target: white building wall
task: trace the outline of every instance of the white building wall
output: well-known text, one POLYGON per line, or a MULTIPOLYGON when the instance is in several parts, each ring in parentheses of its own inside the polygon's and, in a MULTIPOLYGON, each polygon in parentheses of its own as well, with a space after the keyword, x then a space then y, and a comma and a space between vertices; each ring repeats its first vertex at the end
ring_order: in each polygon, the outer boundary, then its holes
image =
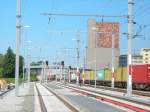
POLYGON ((140 53, 143 57, 143 64, 150 64, 150 48, 142 48, 140 53))

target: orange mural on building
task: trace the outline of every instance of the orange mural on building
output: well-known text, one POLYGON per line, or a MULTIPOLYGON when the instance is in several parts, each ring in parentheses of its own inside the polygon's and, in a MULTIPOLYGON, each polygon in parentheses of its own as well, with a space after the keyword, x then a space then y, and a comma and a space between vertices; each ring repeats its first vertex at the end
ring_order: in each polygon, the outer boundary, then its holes
POLYGON ((117 48, 119 47, 119 23, 109 22, 101 22, 103 23, 98 23, 97 22, 96 27, 98 27, 96 39, 98 40, 96 40, 97 42, 96 47, 103 48, 111 48, 112 46, 112 34, 114 34, 114 47, 117 48))

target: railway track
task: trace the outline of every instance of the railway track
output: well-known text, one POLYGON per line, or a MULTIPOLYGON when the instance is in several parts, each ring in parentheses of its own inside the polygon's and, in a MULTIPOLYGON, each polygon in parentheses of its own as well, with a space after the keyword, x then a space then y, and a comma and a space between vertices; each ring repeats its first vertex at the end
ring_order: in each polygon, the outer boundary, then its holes
MULTIPOLYGON (((45 88, 60 100, 65 106, 71 110, 71 112, 79 112, 78 108, 77 108, 72 104, 68 101, 62 96, 58 94, 56 93, 58 92, 56 92, 47 86, 42 84, 43 87, 45 88)), ((43 100, 42 95, 41 95, 39 90, 38 89, 36 84, 36 87, 38 94, 41 107, 41 111, 44 112, 48 112, 48 111, 43 100)))
MULTIPOLYGON (((126 100, 140 104, 142 104, 146 105, 150 106, 150 103, 145 102, 144 104, 144 102, 142 103, 140 101, 136 101, 135 99, 135 101, 130 99, 131 98, 125 97, 123 98, 118 96, 112 95, 110 94, 112 93, 106 95, 109 96, 122 99, 126 100)), ((80 88, 80 86, 76 87, 78 86, 65 85, 64 84, 64 88, 66 86, 68 89, 70 87, 79 89, 91 92, 105 95, 107 94, 103 93, 102 93, 95 91, 83 88, 82 89, 82 85, 80 88)), ((59 83, 58 85, 60 85, 59 83)))
MULTIPOLYGON (((120 92, 125 93, 127 92, 126 89, 118 88, 114 88, 108 87, 104 86, 106 87, 102 86, 98 86, 97 84, 97 88, 108 90, 120 92)), ((132 93, 136 95, 138 95, 150 97, 150 92, 146 91, 132 90, 132 93)), ((84 86, 90 87, 94 87, 94 85, 85 84, 84 86)))
POLYGON ((56 82, 56 85, 64 87, 69 88, 83 94, 85 94, 91 97, 97 98, 102 101, 106 101, 107 103, 107 101, 113 103, 117 105, 126 107, 134 111, 139 112, 150 112, 150 108, 148 107, 150 107, 150 103, 144 102, 142 102, 128 98, 129 97, 123 97, 125 98, 121 97, 108 94, 105 94, 90 90, 85 89, 80 87, 76 87, 68 85, 57 84, 56 82), (118 102, 119 99, 121 102, 118 102), (145 108, 147 109, 143 109, 143 107, 145 108), (114 100, 111 100, 112 99, 114 100), (138 107, 139 106, 141 107, 138 107))
MULTIPOLYGON (((112 88, 107 86, 103 86, 97 85, 96 88, 107 90, 115 91, 125 93, 127 92, 127 90, 122 88, 116 88, 118 87, 112 88)), ((133 94, 143 96, 150 97, 150 91, 134 90, 132 90, 132 92, 133 94)), ((94 85, 85 83, 84 86, 89 87, 94 87, 94 85)), ((84 84, 80 83, 81 86, 84 84)), ((76 83, 72 83, 70 84, 74 84, 76 83)))
POLYGON ((44 102, 42 98, 42 95, 40 93, 39 88, 38 90, 36 83, 35 86, 37 91, 38 97, 39 95, 39 99, 41 110, 41 112, 47 112, 47 110, 45 106, 44 102))
POLYGON ((8 92, 12 91, 15 87, 13 87, 9 89, 6 91, 2 91, 4 92, 0 93, 0 97, 2 97, 8 93, 8 92))
POLYGON ((56 94, 58 93, 52 90, 52 89, 45 85, 42 85, 46 88, 52 93, 61 101, 73 112, 79 112, 79 109, 78 109, 73 105, 67 101, 64 97, 58 94, 56 94))

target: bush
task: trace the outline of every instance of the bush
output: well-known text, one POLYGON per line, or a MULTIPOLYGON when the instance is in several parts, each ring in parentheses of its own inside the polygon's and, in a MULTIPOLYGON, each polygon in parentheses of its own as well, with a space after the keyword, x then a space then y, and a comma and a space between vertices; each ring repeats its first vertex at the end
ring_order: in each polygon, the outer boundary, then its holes
POLYGON ((35 74, 31 74, 30 79, 30 81, 37 81, 38 79, 37 80, 37 75, 35 74))

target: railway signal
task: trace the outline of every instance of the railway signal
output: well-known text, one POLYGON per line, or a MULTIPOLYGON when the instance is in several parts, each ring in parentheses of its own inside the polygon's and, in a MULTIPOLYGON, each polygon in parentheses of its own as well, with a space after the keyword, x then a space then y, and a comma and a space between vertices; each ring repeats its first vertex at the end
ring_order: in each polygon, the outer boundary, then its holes
POLYGON ((69 72, 68 70, 69 74, 68 72, 69 77, 67 78, 69 78, 69 82, 70 84, 71 72, 71 65, 69 65, 69 72))

